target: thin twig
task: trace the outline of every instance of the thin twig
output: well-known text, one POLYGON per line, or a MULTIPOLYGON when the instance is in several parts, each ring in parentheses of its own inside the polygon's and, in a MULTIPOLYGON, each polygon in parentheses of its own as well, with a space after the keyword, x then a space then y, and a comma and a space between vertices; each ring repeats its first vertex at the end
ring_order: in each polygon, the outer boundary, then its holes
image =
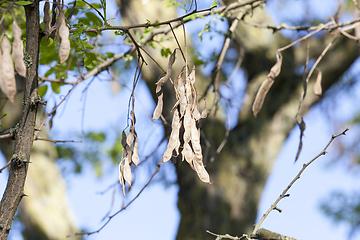
MULTIPOLYGON (((186 60, 186 58, 183 52, 179 42, 177 38, 173 28, 172 27, 170 22, 169 25, 172 32, 177 44, 180 51, 184 60, 185 62, 186 60)), ((184 28, 184 25, 183 26, 184 28)))
POLYGON ((333 44, 337 39, 337 37, 334 37, 332 41, 328 44, 317 59, 313 66, 312 67, 307 75, 306 79, 304 81, 304 87, 302 96, 300 100, 298 110, 296 114, 296 119, 298 116, 298 114, 301 108, 303 102, 305 98, 307 91, 307 84, 315 69, 324 56, 333 44))
POLYGON ((7 162, 5 166, 0 169, 0 173, 10 165, 11 161, 11 160, 7 162))
POLYGON ((224 84, 226 86, 228 86, 235 75, 239 69, 242 63, 244 57, 244 53, 245 53, 244 47, 240 47, 240 49, 238 59, 234 68, 232 72, 224 84))
POLYGON ((303 165, 302 169, 299 172, 285 189, 278 198, 261 218, 259 222, 256 224, 252 233, 253 234, 255 234, 260 227, 262 223, 270 213, 271 211, 275 209, 279 211, 280 209, 277 208, 277 204, 281 201, 280 200, 286 197, 289 197, 289 194, 287 194, 288 191, 293 185, 300 177, 301 175, 308 166, 321 156, 326 154, 327 152, 326 151, 327 149, 334 140, 336 138, 342 135, 346 135, 346 133, 349 129, 350 128, 346 128, 344 131, 336 135, 332 135, 331 139, 325 147, 320 153, 307 163, 303 165))
POLYGON ((319 25, 317 28, 317 29, 310 33, 289 44, 279 49, 278 48, 278 52, 284 51, 285 50, 289 48, 306 39, 310 37, 315 34, 324 29, 332 24, 332 22, 329 22, 323 25, 319 25))
POLYGON ((55 140, 44 138, 43 138, 38 137, 34 138, 34 140, 49 141, 47 142, 58 143, 62 143, 71 142, 76 143, 80 143, 83 141, 68 140, 55 140))
MULTIPOLYGON (((152 23, 140 24, 128 26, 105 26, 99 29, 91 29, 86 32, 97 32, 105 30, 117 30, 126 31, 133 28, 145 27, 165 25, 169 25, 171 23, 175 23, 171 27, 167 26, 159 29, 154 29, 147 37, 143 38, 139 45, 143 45, 152 40, 156 35, 165 34, 169 33, 171 30, 171 28, 174 29, 182 25, 181 19, 183 19, 193 14, 192 12, 181 17, 159 23, 152 23)), ((204 10, 196 11, 196 18, 207 16, 213 14, 220 13, 224 13, 244 6, 249 5, 256 3, 260 4, 266 2, 265 0, 252 0, 250 1, 240 2, 236 2, 229 5, 214 9, 208 9, 204 10)), ((124 57, 125 55, 132 54, 137 48, 134 46, 125 53, 115 55, 111 58, 107 59, 105 62, 98 65, 92 70, 85 75, 82 79, 85 80, 90 77, 98 74, 107 69, 114 63, 118 60, 124 57)), ((185 19, 184 24, 192 20, 190 19, 185 19)), ((70 30, 71 32, 76 30, 70 30)))
POLYGON ((81 0, 88 5, 96 11, 104 21, 106 24, 106 20, 99 10, 98 10, 93 6, 91 4, 84 0, 81 0))
POLYGON ((243 234, 243 235, 239 237, 235 236, 235 237, 228 234, 222 235, 214 233, 208 230, 206 230, 206 233, 210 234, 217 237, 216 240, 226 239, 237 240, 246 239, 250 240, 250 239, 247 234, 243 234))
POLYGON ((39 85, 45 82, 50 82, 57 83, 66 84, 73 85, 74 87, 75 83, 76 82, 68 82, 63 79, 51 79, 46 77, 38 76, 40 80, 39 83, 39 85))

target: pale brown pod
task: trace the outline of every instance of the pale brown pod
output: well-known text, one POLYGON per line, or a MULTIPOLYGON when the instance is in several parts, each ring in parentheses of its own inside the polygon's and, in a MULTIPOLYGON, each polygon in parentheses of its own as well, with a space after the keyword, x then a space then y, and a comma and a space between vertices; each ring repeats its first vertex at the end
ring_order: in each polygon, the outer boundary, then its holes
POLYGON ((259 89, 256 95, 254 102, 252 106, 252 110, 255 117, 256 117, 258 113, 261 109, 265 98, 267 94, 274 82, 274 80, 270 78, 267 78, 262 84, 259 89))
POLYGON ((184 149, 182 151, 182 161, 186 160, 192 169, 195 170, 193 166, 193 162, 195 158, 196 158, 194 153, 189 144, 190 143, 186 143, 185 145, 184 143, 184 149))
POLYGON ((162 158, 162 162, 166 162, 170 160, 172 156, 173 150, 175 150, 178 155, 178 153, 180 145, 179 133, 181 125, 181 123, 178 110, 177 111, 177 107, 174 112, 173 118, 172 121, 172 129, 168 143, 166 151, 164 153, 162 158))
POLYGON ((273 79, 277 77, 280 73, 281 72, 282 60, 282 55, 279 53, 280 58, 279 59, 276 63, 271 69, 269 75, 268 73, 268 77, 273 78, 273 79))
MULTIPOLYGON (((185 111, 187 103, 185 88, 185 74, 182 70, 177 78, 177 90, 178 96, 177 96, 179 101, 180 107, 180 117, 184 116, 185 111)), ((174 86, 175 88, 175 83, 174 86)))
POLYGON ((263 82, 258 91, 255 98, 254 102, 252 106, 252 110, 255 118, 261 109, 265 98, 267 94, 274 82, 275 78, 279 75, 281 71, 282 61, 282 55, 279 53, 280 58, 279 59, 275 65, 271 68, 270 72, 267 76, 267 79, 263 82))
POLYGON ((196 98, 193 105, 193 116, 196 121, 200 120, 201 119, 201 115, 199 111, 198 104, 198 102, 196 98))
POLYGON ((131 171, 130 162, 131 160, 126 156, 124 160, 125 161, 123 175, 126 182, 131 186, 132 175, 131 171))
POLYGON ((13 48, 12 53, 13 51, 13 57, 15 64, 15 68, 18 74, 23 77, 26 77, 26 67, 24 61, 24 47, 23 42, 21 39, 22 31, 20 27, 18 25, 14 19, 12 31, 14 38, 13 44, 13 48))
POLYGON ((161 85, 157 85, 156 88, 156 93, 158 97, 158 100, 157 105, 153 113, 153 119, 156 120, 161 116, 163 108, 163 93, 161 85))
POLYGON ((186 108, 186 109, 183 121, 184 129, 184 134, 183 136, 184 144, 187 144, 191 139, 191 132, 192 122, 195 121, 192 117, 191 119, 190 106, 189 104, 186 108))
POLYGON ((59 31, 60 43, 59 52, 60 64, 64 63, 67 60, 70 53, 70 45, 69 34, 69 30, 66 24, 64 16, 61 16, 61 19, 59 31))
POLYGON ((46 38, 48 39, 52 31, 51 24, 50 6, 50 4, 48 0, 47 0, 44 5, 44 16, 43 21, 45 28, 44 33, 46 38))
POLYGON ((314 85, 314 89, 313 87, 314 92, 316 95, 321 96, 322 94, 322 89, 321 85, 322 79, 322 73, 323 72, 319 71, 317 76, 316 81, 314 85))
POLYGON ((125 197, 125 180, 123 174, 124 170, 124 166, 122 162, 123 161, 120 161, 119 166, 119 180, 122 187, 123 194, 125 197))
POLYGON ((7 36, 5 34, 4 36, 1 44, 2 52, 2 64, 1 62, 3 69, 2 68, 3 78, 3 84, 1 84, 2 90, 7 97, 10 101, 12 103, 14 103, 14 98, 16 94, 16 85, 13 62, 11 55, 11 45, 9 40, 7 36))
POLYGON ((193 161, 193 165, 195 170, 197 173, 200 180, 206 183, 210 183, 210 179, 209 175, 204 166, 201 159, 197 159, 193 161))
POLYGON ((175 49, 169 58, 168 67, 167 65, 166 75, 161 78, 160 78, 158 82, 156 82, 156 86, 157 85, 161 86, 165 84, 171 75, 172 69, 172 67, 175 61, 175 57, 176 49, 175 49))
POLYGON ((139 162, 138 149, 138 142, 136 134, 135 136, 134 147, 133 149, 132 162, 137 166, 139 162))

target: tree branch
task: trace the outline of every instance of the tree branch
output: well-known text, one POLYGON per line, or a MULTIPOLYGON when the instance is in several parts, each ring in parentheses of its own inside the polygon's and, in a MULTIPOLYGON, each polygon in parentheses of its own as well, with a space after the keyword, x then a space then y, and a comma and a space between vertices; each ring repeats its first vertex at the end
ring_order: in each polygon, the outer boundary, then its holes
POLYGON ((26 81, 25 85, 22 117, 15 135, 15 141, 13 153, 13 157, 11 159, 9 174, 7 185, 0 204, 0 239, 7 239, 16 212, 21 200, 25 195, 23 192, 24 185, 27 173, 27 169, 30 157, 31 148, 32 148, 37 109, 39 103, 31 100, 38 98, 38 65, 40 38, 40 25, 39 2, 38 0, 34 0, 32 4, 25 6, 26 22, 26 51, 29 55, 31 59, 31 64, 27 69, 26 81))
POLYGON ((271 206, 255 226, 253 231, 252 234, 256 234, 260 227, 262 223, 270 213, 273 210, 278 210, 280 213, 281 211, 282 210, 277 208, 277 204, 284 198, 290 196, 287 192, 300 177, 301 175, 308 166, 321 156, 326 154, 327 152, 326 151, 327 149, 334 140, 336 138, 342 135, 346 135, 346 133, 349 129, 350 128, 346 128, 344 131, 336 135, 332 135, 331 139, 325 147, 320 153, 307 163, 303 165, 302 169, 299 172, 282 193, 278 198, 271 206))

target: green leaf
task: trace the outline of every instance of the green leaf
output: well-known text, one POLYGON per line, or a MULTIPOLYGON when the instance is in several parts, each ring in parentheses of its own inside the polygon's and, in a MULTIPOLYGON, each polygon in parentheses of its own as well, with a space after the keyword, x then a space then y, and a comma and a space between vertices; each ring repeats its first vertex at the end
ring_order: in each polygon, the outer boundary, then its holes
POLYGON ((92 27, 99 27, 103 25, 103 22, 102 21, 98 16, 91 12, 86 12, 85 14, 88 19, 92 22, 94 26, 92 27))
MULTIPOLYGON (((88 7, 86 3, 82 1, 77 1, 76 6, 78 8, 87 8, 88 7)), ((69 4, 69 5, 73 5, 73 2, 72 2, 70 3, 69 4)))
POLYGON ((218 5, 216 1, 217 0, 214 0, 212 3, 211 8, 216 7, 218 5))
POLYGON ((48 88, 48 85, 45 84, 45 85, 40 86, 38 90, 38 92, 41 99, 46 93, 48 88))
POLYGON ((88 43, 84 42, 83 45, 85 49, 94 49, 94 46, 88 43))
POLYGON ((79 52, 77 56, 79 57, 77 58, 80 58, 84 56, 84 51, 80 51, 82 52, 79 52))
POLYGON ((94 170, 97 177, 101 177, 102 175, 102 166, 100 162, 98 161, 99 162, 95 162, 94 165, 94 170))
POLYGON ((96 3, 92 3, 92 6, 97 9, 101 9, 102 7, 100 4, 96 3))
POLYGON ((21 29, 26 29, 26 21, 23 21, 18 24, 21 29))
POLYGON ((101 143, 105 141, 106 137, 107 136, 103 133, 97 133, 91 132, 87 134, 86 137, 86 138, 90 138, 92 142, 93 141, 95 142, 99 142, 101 143))
POLYGON ((108 58, 112 58, 115 54, 111 52, 107 52, 106 54, 108 58))
POLYGON ((167 57, 173 53, 171 52, 170 48, 162 48, 161 51, 161 55, 165 57, 167 57))
POLYGON ((93 53, 89 53, 91 52, 87 53, 84 59, 85 66, 86 65, 90 65, 93 61, 97 59, 95 54, 93 53))
POLYGON ((54 93, 59 94, 60 92, 60 83, 51 82, 51 86, 54 93))
POLYGON ((54 74, 55 69, 52 68, 50 69, 45 73, 45 77, 49 77, 53 72, 54 74))
POLYGON ((7 113, 5 113, 1 115, 0 120, 2 120, 6 115, 7 117, 7 113))
POLYGON ((97 35, 97 33, 93 32, 85 32, 85 36, 86 35, 90 37, 96 37, 97 35))
POLYGON ((16 1, 15 4, 21 5, 25 6, 23 5, 29 5, 33 3, 34 2, 28 1, 16 1))

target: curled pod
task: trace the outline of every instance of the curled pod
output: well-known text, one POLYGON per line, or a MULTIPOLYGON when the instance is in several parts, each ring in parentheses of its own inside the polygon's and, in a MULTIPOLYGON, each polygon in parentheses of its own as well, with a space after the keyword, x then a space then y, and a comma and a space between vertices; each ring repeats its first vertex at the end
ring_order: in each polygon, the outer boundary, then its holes
POLYGON ((14 19, 12 31, 14 37, 13 46, 13 57, 15 64, 15 68, 19 75, 23 77, 26 77, 26 67, 24 61, 24 47, 23 43, 21 39, 22 31, 18 25, 17 24, 15 20, 14 19))
POLYGON ((15 79, 13 62, 11 56, 11 45, 9 40, 7 36, 5 34, 4 36, 1 43, 2 53, 2 78, 3 82, 1 84, 0 83, 1 89, 8 98, 12 104, 13 102, 14 104, 14 98, 16 94, 16 83, 15 79))
POLYGON ((69 55, 70 51, 70 50, 69 30, 65 22, 65 20, 64 16, 62 16, 59 30, 60 43, 59 52, 60 64, 64 63, 67 59, 69 55))
POLYGON ((48 0, 47 0, 44 5, 44 13, 43 24, 44 22, 45 29, 44 33, 46 38, 48 39, 52 31, 51 24, 50 6, 50 4, 48 0))

